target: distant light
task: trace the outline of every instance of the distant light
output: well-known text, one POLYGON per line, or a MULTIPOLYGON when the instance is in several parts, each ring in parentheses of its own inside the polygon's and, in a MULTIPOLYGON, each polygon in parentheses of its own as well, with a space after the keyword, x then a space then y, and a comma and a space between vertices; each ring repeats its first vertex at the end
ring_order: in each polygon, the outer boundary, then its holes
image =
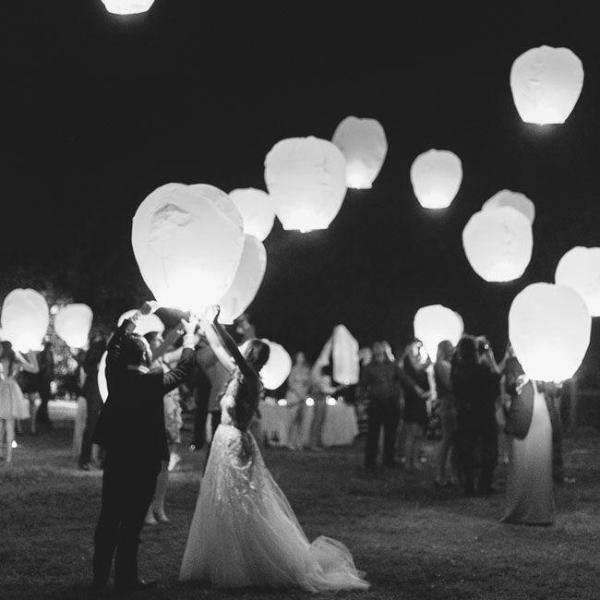
POLYGON ((422 206, 429 209, 440 209, 447 208, 452 202, 459 190, 462 180, 462 165, 458 156, 451 151, 432 149, 417 156, 410 169, 410 177, 415 195, 422 206))
POLYGON ((335 398, 331 397, 327 397, 326 400, 326 404, 330 406, 337 406, 337 402, 335 398))
POLYGON ((570 49, 542 46, 529 50, 518 57, 512 65, 510 76, 510 84, 515 104, 521 118, 524 122, 542 125, 549 124, 562 124, 571 113, 582 91, 584 76, 582 61, 570 49))
POLYGON ((528 197, 521 193, 511 191, 511 190, 504 189, 498 192, 484 203, 482 210, 504 206, 509 206, 519 211, 527 217, 531 224, 533 224, 535 217, 535 205, 528 197))
POLYGON ((592 316, 600 316, 600 247, 588 248, 579 246, 573 248, 563 255, 557 266, 555 276, 555 282, 572 288, 582 296, 592 316))
POLYGON ((335 327, 331 339, 332 346, 331 351, 333 366, 333 379, 341 385, 353 385, 358 383, 360 371, 359 352, 359 345, 357 341, 345 326, 340 324, 335 327))
POLYGON ((16 440, 13 440, 11 444, 12 449, 14 449, 18 448, 18 444, 17 444, 16 440))
POLYGON ((305 402, 307 406, 314 406, 315 403, 313 398, 309 397, 308 397, 305 402))
POLYGON ((277 404, 280 406, 284 407, 288 404, 286 399, 279 399, 278 401, 277 399, 277 404))
POLYGON ((54 315, 58 313, 59 309, 59 306, 55 304, 50 308, 50 314, 54 315))
POLYGON ((275 217, 275 212, 273 202, 270 196, 265 192, 261 190, 253 188, 234 189, 228 194, 241 214, 243 221, 244 232, 255 237, 260 241, 264 241, 269 234, 273 226, 275 217))
POLYGON ((120 15, 128 15, 146 12, 151 8, 155 0, 101 0, 109 13, 120 15))
POLYGON ((271 390, 275 390, 283 384, 289 375, 292 367, 292 362, 291 358, 285 349, 281 345, 266 339, 261 339, 269 346, 270 352, 269 359, 261 370, 260 375, 265 388, 271 390))
POLYGON ((348 187, 356 189, 370 189, 380 171, 386 156, 388 147, 384 129, 377 120, 369 118, 358 118, 354 116, 350 116, 342 120, 336 129, 332 139, 333 143, 340 149, 346 160, 346 179, 348 187))
POLYGON ((70 304, 61 308, 55 318, 54 325, 56 333, 72 348, 86 348, 88 344, 88 338, 92 323, 93 317, 93 313, 89 306, 82 304, 70 304))
POLYGON ((415 337, 422 341, 424 348, 431 360, 435 362, 439 343, 445 340, 449 341, 455 346, 462 336, 464 331, 464 325, 462 317, 456 312, 449 308, 439 304, 435 305, 431 305, 420 308, 415 315, 413 324, 415 337))
POLYGON ((99 363, 97 380, 100 394, 103 402, 106 402, 108 395, 108 390, 106 376, 105 372, 106 366, 107 353, 106 350, 103 354, 99 363))
POLYGON ((1 321, 3 338, 11 342, 15 349, 24 352, 41 349, 43 339, 47 332, 50 318, 48 305, 44 297, 35 290, 18 288, 10 292, 6 297, 2 306, 1 321))

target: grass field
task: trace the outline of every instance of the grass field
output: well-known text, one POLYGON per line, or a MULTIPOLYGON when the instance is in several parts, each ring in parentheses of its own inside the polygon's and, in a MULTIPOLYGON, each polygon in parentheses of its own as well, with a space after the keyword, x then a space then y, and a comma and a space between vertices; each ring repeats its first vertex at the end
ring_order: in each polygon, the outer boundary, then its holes
MULTIPOLYGON (((289 499, 310 539, 323 534, 339 539, 349 546, 360 569, 365 570, 372 585, 370 592, 325 594, 318 597, 359 598, 363 600, 412 599, 600 600, 600 434, 585 430, 566 440, 566 465, 576 484, 557 490, 557 519, 554 527, 546 528, 501 525, 498 520, 502 513, 503 497, 463 499, 456 491, 434 491, 429 467, 415 476, 392 471, 369 476, 361 470, 361 447, 331 450, 318 454, 272 449, 265 452, 267 464, 289 499)), ((91 574, 92 535, 99 508, 100 474, 76 471, 70 452, 70 430, 60 429, 38 439, 22 436, 11 468, 0 465, 0 598, 7 600, 26 598, 84 599, 91 574)), ((173 473, 167 506, 172 523, 144 530, 140 556, 142 576, 161 580, 157 589, 135 597, 154 599, 234 599, 243 600, 311 597, 300 591, 241 590, 225 591, 178 583, 177 574, 199 485, 195 454, 184 456, 184 471, 173 473)), ((501 468, 497 485, 503 489, 501 468)))

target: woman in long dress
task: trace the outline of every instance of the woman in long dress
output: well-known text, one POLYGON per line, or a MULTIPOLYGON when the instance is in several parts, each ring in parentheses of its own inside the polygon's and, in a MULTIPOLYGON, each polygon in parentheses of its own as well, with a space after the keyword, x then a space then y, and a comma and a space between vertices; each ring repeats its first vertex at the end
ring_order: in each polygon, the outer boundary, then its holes
POLYGON ((305 412, 306 402, 310 387, 311 379, 311 375, 310 368, 303 352, 298 352, 295 357, 295 361, 288 378, 288 390, 286 396, 287 406, 290 413, 290 421, 288 432, 287 447, 295 450, 302 449, 303 445, 302 435, 305 412))
POLYGON ((268 359, 269 347, 258 339, 250 340, 244 356, 215 317, 212 326, 205 324, 205 333, 220 360, 231 370, 232 375, 221 401, 222 421, 214 436, 181 567, 180 579, 207 581, 221 587, 267 586, 276 587, 298 587, 311 592, 345 589, 367 589, 369 585, 355 567, 351 554, 343 544, 326 537, 319 537, 311 544, 299 524, 285 496, 266 468, 255 440, 247 428, 257 410, 262 387, 258 373, 268 359))

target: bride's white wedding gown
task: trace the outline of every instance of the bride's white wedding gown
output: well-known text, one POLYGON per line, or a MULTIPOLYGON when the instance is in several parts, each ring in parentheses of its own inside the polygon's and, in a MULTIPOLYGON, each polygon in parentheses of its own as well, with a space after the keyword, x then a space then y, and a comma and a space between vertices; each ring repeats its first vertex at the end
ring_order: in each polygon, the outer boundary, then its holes
POLYGON ((227 395, 222 399, 223 419, 214 436, 181 567, 180 579, 206 581, 222 587, 261 586, 298 586, 310 592, 345 589, 367 589, 369 585, 356 568, 351 554, 341 542, 322 536, 310 543, 299 524, 286 498, 266 467, 258 447, 252 435, 233 426, 227 410, 235 400, 227 395))

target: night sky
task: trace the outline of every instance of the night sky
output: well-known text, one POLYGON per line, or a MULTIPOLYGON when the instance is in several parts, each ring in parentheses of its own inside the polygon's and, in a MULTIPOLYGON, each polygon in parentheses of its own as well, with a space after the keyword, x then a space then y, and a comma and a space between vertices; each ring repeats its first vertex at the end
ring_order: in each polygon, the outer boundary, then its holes
POLYGON ((460 312, 470 333, 487 333, 501 356, 507 337, 507 312, 514 295, 532 281, 552 281, 557 260, 573 245, 600 244, 600 47, 597 23, 583 8, 567 8, 567 3, 505 3, 502 14, 479 2, 477 10, 439 10, 434 3, 423 3, 423 9, 386 14, 367 2, 354 14, 349 3, 326 10, 327 3, 279 3, 273 13, 253 3, 220 2, 218 11, 200 0, 157 0, 149 14, 126 19, 109 15, 99 0, 29 3, 5 9, 9 13, 3 89, 10 108, 4 110, 3 137, 9 155, 2 204, 3 221, 1 297, 14 287, 34 286, 56 296, 88 303, 104 324, 150 295, 138 272, 130 242, 131 219, 139 203, 155 188, 167 182, 210 183, 227 192, 238 187, 263 187, 263 160, 270 147, 282 138, 311 135, 329 139, 340 120, 349 115, 378 118, 386 130, 390 152, 372 191, 349 191, 341 211, 328 230, 306 234, 283 231, 278 223, 266 241, 268 264, 264 284, 250 309, 260 334, 315 356, 336 323, 344 323, 363 344, 386 337, 397 350, 412 333, 412 319, 419 306, 440 302, 460 312), (533 258, 522 280, 502 285, 484 283, 469 267, 462 248, 461 233, 466 220, 492 195, 504 187, 527 194, 536 204, 533 258), (541 128, 521 123, 508 88, 511 62, 526 49, 544 44, 569 47, 582 59, 586 73, 582 95, 566 125, 541 128), (462 160, 465 179, 450 209, 435 213, 421 208, 412 192, 408 172, 414 156, 432 147, 453 150, 462 160))

